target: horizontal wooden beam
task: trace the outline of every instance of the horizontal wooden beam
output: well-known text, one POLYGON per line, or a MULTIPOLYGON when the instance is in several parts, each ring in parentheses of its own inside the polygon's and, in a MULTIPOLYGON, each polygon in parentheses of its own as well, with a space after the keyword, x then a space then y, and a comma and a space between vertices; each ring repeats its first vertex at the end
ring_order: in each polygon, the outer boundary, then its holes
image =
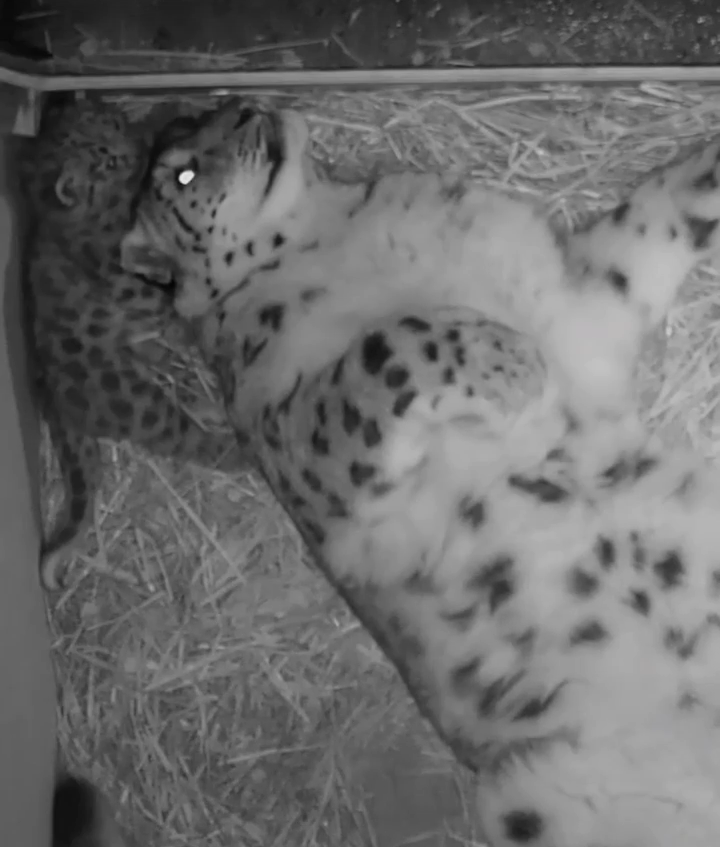
POLYGON ((175 90, 192 91, 216 91, 274 89, 372 89, 386 87, 480 87, 506 85, 566 84, 571 85, 619 85, 647 83, 720 83, 720 66, 601 66, 577 66, 531 67, 367 69, 203 72, 191 71, 152 73, 73 74, 31 73, 0 67, 0 82, 44 92, 72 91, 154 92, 175 90))

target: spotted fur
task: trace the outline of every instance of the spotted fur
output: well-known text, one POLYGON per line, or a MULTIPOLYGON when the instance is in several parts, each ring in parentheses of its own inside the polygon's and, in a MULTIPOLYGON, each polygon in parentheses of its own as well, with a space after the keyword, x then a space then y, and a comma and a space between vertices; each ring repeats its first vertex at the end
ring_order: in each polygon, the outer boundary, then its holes
MULTIPOLYGON (((717 171, 717 144, 651 177, 624 204, 592 223, 590 239, 580 231, 567 240, 552 230, 532 206, 489 191, 472 182, 435 174, 398 173, 358 183, 342 184, 326 179, 309 154, 305 121, 295 112, 266 112, 232 100, 226 107, 170 129, 153 153, 133 231, 124 241, 125 264, 158 280, 177 279, 176 307, 186 317, 199 316, 236 289, 253 296, 267 285, 291 284, 313 302, 319 326, 291 344, 302 344, 302 361, 318 366, 345 344, 347 318, 332 311, 339 308, 368 321, 406 303, 469 307, 538 338, 543 354, 589 414, 624 409, 632 393, 639 339, 656 326, 690 269, 713 252, 720 238, 716 225, 720 211, 718 193, 707 189, 708 177, 717 171), (331 265, 344 269, 332 286, 343 298, 322 298, 324 268, 331 265), (380 289, 370 296, 370 284, 380 289)), ((292 358, 285 378, 292 382, 292 358)))
POLYGON ((490 847, 530 844, 539 847, 700 847, 714 842, 720 829, 720 758, 713 750, 720 691, 715 666, 720 644, 720 474, 692 455, 660 448, 637 420, 632 399, 634 361, 644 333, 658 323, 692 265, 713 253, 720 196, 707 186, 718 167, 715 147, 652 176, 618 208, 561 241, 532 209, 466 184, 408 175, 350 187, 319 180, 306 159, 298 119, 228 108, 198 123, 197 133, 158 151, 122 254, 130 269, 135 256, 180 276, 179 309, 203 316, 204 350, 220 377, 234 426, 256 451, 264 476, 305 538, 321 569, 394 663, 420 708, 459 759, 477 774, 479 816, 490 847))
POLYGON ((166 329, 172 318, 172 299, 168 290, 152 286, 119 268, 119 238, 129 224, 131 203, 143 172, 147 151, 143 137, 132 129, 118 109, 82 101, 50 105, 37 138, 28 141, 21 153, 21 178, 32 221, 28 247, 26 288, 40 405, 58 455, 65 491, 64 505, 44 543, 42 578, 47 589, 60 585, 60 567, 88 522, 101 471, 98 438, 132 441, 160 455, 181 455, 204 464, 214 464, 231 448, 226 437, 217 436, 201 428, 165 394, 154 379, 148 348, 133 339, 166 329))

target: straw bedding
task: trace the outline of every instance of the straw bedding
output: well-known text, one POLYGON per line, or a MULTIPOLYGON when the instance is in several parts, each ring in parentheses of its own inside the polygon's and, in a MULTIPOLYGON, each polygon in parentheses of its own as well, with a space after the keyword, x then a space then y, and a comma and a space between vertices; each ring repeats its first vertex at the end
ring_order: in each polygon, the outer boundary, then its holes
MULTIPOLYGON (((144 845, 247 845, 393 845, 379 827, 372 789, 396 739, 410 739, 424 752, 417 758, 427 772, 416 785, 458 787, 446 835, 425 843, 473 845, 472 813, 463 811, 470 783, 422 723, 388 663, 325 584, 306 564, 302 543, 265 487, 250 475, 229 476, 156 460, 125 446, 107 446, 108 476, 84 553, 73 564, 78 583, 50 603, 53 651, 58 673, 60 738, 65 757, 100 783, 118 805, 122 819, 144 845)), ((344 175, 380 168, 450 168, 468 172, 488 185, 535 200, 570 225, 592 210, 612 205, 625 187, 687 147, 715 135, 720 127, 720 88, 654 86, 616 89, 547 88, 470 91, 335 93, 289 99, 308 116, 319 155, 344 175)), ((718 452, 720 279, 716 268, 706 266, 686 285, 665 330, 649 341, 641 372, 644 412, 668 442, 688 442, 711 457, 718 452)), ((170 387, 212 395, 212 381, 195 360, 186 357, 165 378, 170 387)), ((143 119, 159 100, 119 98, 133 118, 143 119)), ((45 444, 46 471, 52 476, 51 456, 45 444)), ((185 109, 202 104, 199 98, 179 104, 185 109)))

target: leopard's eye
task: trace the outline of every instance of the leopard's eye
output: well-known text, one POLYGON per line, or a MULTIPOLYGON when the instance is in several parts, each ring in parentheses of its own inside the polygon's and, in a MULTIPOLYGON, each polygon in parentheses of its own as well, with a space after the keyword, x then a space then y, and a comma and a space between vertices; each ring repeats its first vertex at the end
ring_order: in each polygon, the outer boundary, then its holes
POLYGON ((199 164, 196 159, 192 159, 188 164, 175 170, 175 181, 182 187, 186 187, 198 176, 199 164))
POLYGON ((184 168, 182 169, 178 169, 176 173, 176 180, 178 184, 184 187, 190 184, 194 180, 196 173, 193 169, 189 168, 184 168))

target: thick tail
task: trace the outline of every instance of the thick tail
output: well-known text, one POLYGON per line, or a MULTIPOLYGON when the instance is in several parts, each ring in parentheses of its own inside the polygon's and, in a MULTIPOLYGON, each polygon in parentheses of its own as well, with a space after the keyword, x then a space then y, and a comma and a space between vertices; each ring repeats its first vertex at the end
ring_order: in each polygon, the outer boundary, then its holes
POLYGON ((97 789, 89 782, 76 776, 64 774, 57 781, 54 792, 52 822, 52 847, 129 847, 117 827, 106 801, 97 789))
POLYGON ((41 582, 47 590, 55 590, 62 585, 61 563, 70 554, 72 544, 78 539, 90 520, 100 472, 100 455, 97 441, 73 430, 65 428, 51 416, 47 416, 51 438, 58 457, 64 492, 62 507, 43 543, 41 562, 41 582))

